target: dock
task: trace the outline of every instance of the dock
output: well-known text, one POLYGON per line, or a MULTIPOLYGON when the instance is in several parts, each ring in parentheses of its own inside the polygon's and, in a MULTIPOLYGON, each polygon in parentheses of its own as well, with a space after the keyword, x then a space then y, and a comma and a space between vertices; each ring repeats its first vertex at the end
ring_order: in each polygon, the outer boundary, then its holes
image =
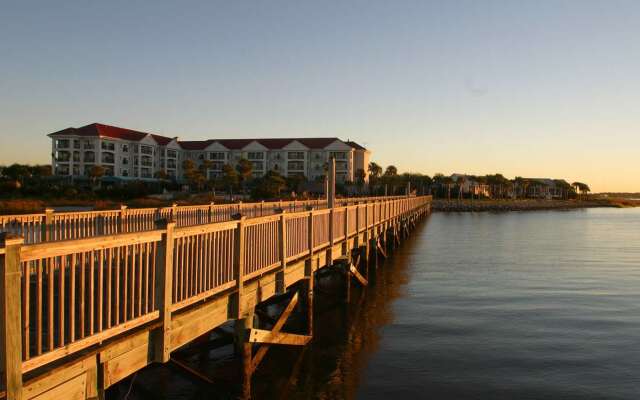
POLYGON ((272 346, 303 346, 313 340, 314 276, 321 271, 335 270, 344 276, 347 299, 352 285, 368 286, 369 267, 407 237, 417 222, 431 212, 431 196, 403 196, 344 200, 334 199, 327 202, 289 204, 255 203, 245 207, 261 211, 243 212, 243 205, 172 207, 170 212, 154 209, 151 217, 138 218, 133 210, 115 210, 113 219, 108 212, 70 213, 55 221, 55 214, 35 217, 19 232, 0 233, 0 299, 3 315, 0 325, 0 397, 12 400, 35 399, 102 399, 106 389, 152 363, 165 363, 171 361, 171 354, 230 321, 234 321, 234 338, 237 354, 242 357, 243 393, 249 397, 251 376, 272 346), (274 299, 283 300, 282 313, 266 324, 255 311, 258 306, 274 299), (289 316, 304 309, 305 330, 293 332, 285 330, 289 316))

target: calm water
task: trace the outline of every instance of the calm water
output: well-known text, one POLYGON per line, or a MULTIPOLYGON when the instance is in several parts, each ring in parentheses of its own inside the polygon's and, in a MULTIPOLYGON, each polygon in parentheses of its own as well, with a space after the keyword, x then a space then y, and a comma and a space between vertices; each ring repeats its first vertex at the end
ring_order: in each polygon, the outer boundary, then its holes
MULTIPOLYGON (((320 282, 316 338, 306 350, 279 348, 272 351, 254 378, 255 398, 382 399, 398 396, 440 399, 637 399, 640 392, 640 241, 640 209, 595 209, 561 212, 433 214, 378 271, 374 285, 365 291, 356 291, 349 307, 340 302, 340 284, 330 278, 320 282)), ((221 383, 215 387, 201 385, 163 366, 140 373, 131 398, 195 399, 200 398, 233 398, 234 379, 230 358, 212 362, 213 353, 193 363, 221 383)))

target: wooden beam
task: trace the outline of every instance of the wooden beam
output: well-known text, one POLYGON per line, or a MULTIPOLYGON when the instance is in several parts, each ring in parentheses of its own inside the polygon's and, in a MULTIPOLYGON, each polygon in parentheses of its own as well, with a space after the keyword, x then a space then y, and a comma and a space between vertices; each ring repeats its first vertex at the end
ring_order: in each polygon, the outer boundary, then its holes
MULTIPOLYGON (((296 293, 291 300, 283 312, 274 325, 271 331, 266 331, 278 334, 283 327, 291 313, 294 309, 298 301, 298 293, 296 293)), ((268 346, 261 346, 258 350, 252 360, 252 370, 255 370, 262 360, 266 354, 269 348, 268 346)), ((248 340, 251 340, 251 334, 248 335, 248 340)))
POLYGON ((311 340, 311 336, 287 333, 283 332, 277 332, 253 328, 250 331, 249 336, 249 340, 253 343, 278 344, 285 345, 295 345, 304 346, 311 340))
POLYGON ((158 278, 156 281, 156 292, 158 308, 160 312, 160 317, 162 324, 156 343, 156 361, 163 362, 169 361, 171 348, 170 344, 171 340, 171 309, 172 303, 173 273, 174 243, 174 236, 175 222, 169 222, 166 226, 166 231, 162 236, 162 242, 158 249, 158 278))
POLYGON ((354 277, 359 281, 362 286, 367 286, 368 284, 368 280, 361 275, 353 263, 350 266, 350 271, 353 277, 354 277))
POLYGON ((382 245, 379 238, 377 241, 377 248, 380 253, 385 259, 388 257, 386 251, 382 245))

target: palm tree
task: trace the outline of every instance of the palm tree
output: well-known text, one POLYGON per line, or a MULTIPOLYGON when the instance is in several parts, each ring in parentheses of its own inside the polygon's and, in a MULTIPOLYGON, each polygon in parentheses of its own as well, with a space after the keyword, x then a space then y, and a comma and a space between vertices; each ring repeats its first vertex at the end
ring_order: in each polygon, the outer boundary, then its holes
POLYGON ((579 199, 581 199, 583 193, 587 194, 591 191, 590 188, 587 184, 580 182, 575 182, 571 184, 575 189, 579 199))
POLYGON ((368 166, 368 171, 370 176, 370 180, 376 181, 382 174, 382 167, 376 163, 374 162, 370 162, 368 166))

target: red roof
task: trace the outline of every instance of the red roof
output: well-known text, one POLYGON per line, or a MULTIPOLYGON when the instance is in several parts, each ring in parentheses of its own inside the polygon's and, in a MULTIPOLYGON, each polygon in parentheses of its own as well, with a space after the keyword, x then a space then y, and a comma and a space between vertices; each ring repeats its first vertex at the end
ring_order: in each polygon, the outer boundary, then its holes
MULTIPOLYGON (((211 144, 216 142, 228 149, 233 150, 238 150, 242 149, 254 141, 259 143, 267 148, 272 150, 281 149, 293 142, 296 141, 311 149, 323 149, 335 141, 342 141, 332 136, 327 138, 279 138, 257 139, 213 139, 198 141, 179 141, 179 146, 185 150, 203 150, 211 144)), ((92 137, 107 137, 131 141, 139 141, 150 135, 159 145, 166 145, 174 139, 168 137, 107 125, 97 123, 93 123, 79 128, 70 127, 60 131, 52 133, 48 136, 63 136, 70 135, 92 137)), ((363 147, 354 142, 349 141, 345 143, 353 148, 363 150, 363 147)))
POLYGON ((107 125, 97 123, 93 123, 79 128, 74 128, 70 127, 60 131, 52 133, 48 136, 58 136, 71 135, 89 137, 107 137, 131 141, 139 141, 150 135, 158 144, 163 145, 170 143, 173 139, 159 135, 153 134, 107 125))

